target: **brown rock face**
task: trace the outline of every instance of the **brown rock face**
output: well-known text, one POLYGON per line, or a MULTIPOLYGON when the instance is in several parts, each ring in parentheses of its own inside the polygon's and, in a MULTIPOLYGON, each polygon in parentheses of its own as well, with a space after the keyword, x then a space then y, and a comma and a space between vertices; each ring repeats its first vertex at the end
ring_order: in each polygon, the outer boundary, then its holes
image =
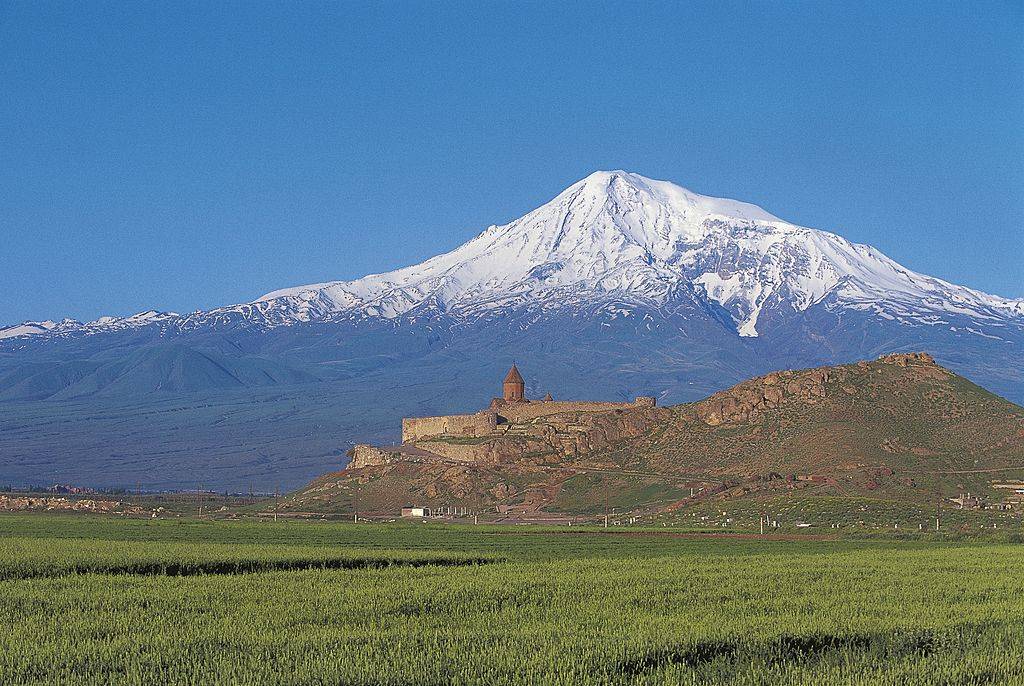
POLYGON ((400 459, 398 456, 383 449, 368 445, 356 445, 350 452, 351 459, 349 466, 354 469, 370 466, 383 465, 391 463, 400 459))
POLYGON ((756 421, 761 411, 778 407, 784 403, 793 400, 809 402, 826 396, 826 384, 830 378, 827 371, 815 369, 804 372, 780 372, 747 382, 728 390, 714 395, 697 406, 697 415, 708 425, 715 426, 725 423, 756 421))
POLYGON ((761 411, 792 403, 802 403, 813 404, 823 399, 836 390, 849 396, 857 393, 856 389, 846 382, 857 374, 871 371, 878 364, 894 365, 904 368, 914 368, 916 376, 935 379, 948 373, 936 364, 932 356, 923 352, 893 354, 881 357, 874 363, 862 361, 853 366, 810 369, 801 371, 780 371, 742 383, 730 389, 716 394, 697 404, 696 413, 703 422, 710 426, 732 423, 756 422, 761 418, 761 411), (838 390, 832 382, 839 383, 838 390))
POLYGON ((912 352, 910 353, 896 353, 880 357, 878 361, 887 364, 894 364, 901 367, 907 367, 914 363, 935 364, 934 358, 929 354, 925 352, 912 352))
POLYGON ((508 498, 516 493, 516 489, 503 482, 499 482, 489 491, 496 499, 501 500, 508 498))

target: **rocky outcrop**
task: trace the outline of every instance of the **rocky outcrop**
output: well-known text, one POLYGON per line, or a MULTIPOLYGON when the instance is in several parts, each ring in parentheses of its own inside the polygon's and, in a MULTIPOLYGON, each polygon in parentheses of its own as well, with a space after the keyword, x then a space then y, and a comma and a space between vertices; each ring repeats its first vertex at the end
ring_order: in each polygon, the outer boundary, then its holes
POLYGON ((78 511, 111 513, 120 510, 122 505, 121 501, 89 499, 71 499, 60 497, 48 497, 0 496, 0 511, 16 511, 35 510, 58 511, 78 511))
POLYGON ((925 352, 912 352, 910 353, 896 353, 880 357, 878 361, 885 364, 893 364, 904 368, 916 363, 931 364, 935 364, 934 358, 929 354, 925 352))
POLYGON ((667 418, 670 412, 653 406, 635 406, 627 410, 618 410, 602 413, 589 413, 556 415, 545 418, 545 422, 535 428, 565 457, 578 457, 585 454, 604 449, 618 442, 642 435, 667 418))
POLYGON ((811 403, 825 397, 827 384, 844 375, 836 374, 835 368, 823 369, 814 369, 802 372, 782 371, 752 380, 712 396, 696 406, 697 416, 708 425, 715 426, 726 423, 745 422, 758 419, 760 412, 781 406, 785 402, 795 401, 811 403))
POLYGON ((355 469, 371 466, 378 466, 387 464, 393 461, 393 455, 382 449, 369 445, 355 445, 351 452, 350 457, 349 467, 355 469))
POLYGON ((852 382, 857 376, 883 365, 894 365, 904 369, 914 368, 919 377, 947 376, 948 372, 936 364, 930 354, 922 352, 888 354, 873 362, 862 361, 855 365, 820 368, 798 371, 781 371, 744 382, 730 389, 715 394, 695 406, 695 414, 708 426, 759 421, 764 411, 792 403, 816 404, 830 393, 857 394, 857 387, 852 382))

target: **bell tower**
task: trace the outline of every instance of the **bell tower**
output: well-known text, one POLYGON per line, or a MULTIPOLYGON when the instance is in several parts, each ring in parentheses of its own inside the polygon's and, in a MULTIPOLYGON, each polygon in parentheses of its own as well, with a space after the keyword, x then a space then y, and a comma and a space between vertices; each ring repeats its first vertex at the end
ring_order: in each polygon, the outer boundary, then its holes
POLYGON ((503 381, 503 397, 504 401, 521 402, 525 400, 525 382, 514 363, 503 381))

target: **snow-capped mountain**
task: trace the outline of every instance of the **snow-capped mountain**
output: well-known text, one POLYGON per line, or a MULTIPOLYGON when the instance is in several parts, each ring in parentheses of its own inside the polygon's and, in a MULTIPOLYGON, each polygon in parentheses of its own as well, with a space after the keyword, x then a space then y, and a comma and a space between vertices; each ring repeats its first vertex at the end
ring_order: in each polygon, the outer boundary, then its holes
MULTIPOLYGON (((88 324, 43 322, 0 330, 0 338, 20 335, 86 333, 157 324, 182 330, 241 321, 263 326, 357 318, 393 319, 434 309, 459 318, 490 316, 522 305, 548 303, 562 308, 611 299, 656 307, 682 300, 725 308, 739 336, 755 337, 764 332, 765 311, 801 313, 826 300, 828 310, 864 310, 883 318, 914 325, 953 326, 947 314, 997 328, 1009 322, 1024 322, 1024 300, 1004 299, 913 272, 869 246, 852 243, 835 234, 791 224, 754 205, 699 195, 674 184, 620 171, 596 172, 569 187, 548 203, 509 224, 490 227, 455 250, 410 267, 359 279, 294 287, 272 292, 250 303, 185 315, 149 312, 122 319, 104 318, 88 324)), ((998 336, 998 332, 967 326, 979 335, 998 336)))
POLYGON ((1024 300, 1003 299, 910 271, 869 246, 854 244, 832 233, 793 225, 751 204, 699 195, 676 185, 621 171, 597 172, 568 188, 547 204, 504 226, 492 226, 459 248, 414 266, 360 279, 284 289, 264 295, 252 305, 273 321, 306 320, 353 312, 388 318, 399 316, 427 303, 466 316, 519 301, 616 296, 660 305, 675 297, 706 298, 729 310, 741 336, 758 336, 758 316, 764 308, 786 306, 800 312, 834 294, 834 306, 871 310, 896 318, 918 318, 930 324, 943 311, 994 321, 1024 317, 1024 300))
POLYGON ((357 279, 283 289, 243 304, 184 314, 149 312, 88 322, 30 322, 0 330, 0 475, 27 482, 80 480, 99 485, 144 483, 156 487, 196 486, 194 479, 219 487, 275 486, 281 474, 296 484, 340 465, 351 442, 394 440, 399 417, 478 410, 489 401, 513 358, 520 363, 530 395, 618 400, 652 394, 665 404, 698 399, 746 379, 777 369, 839 364, 910 349, 931 352, 939 362, 1011 401, 1024 402, 1024 301, 997 297, 913 272, 868 246, 854 244, 833 233, 797 226, 750 204, 699 195, 672 184, 617 171, 595 173, 569 187, 543 206, 508 224, 490 227, 460 247, 414 266, 357 279))

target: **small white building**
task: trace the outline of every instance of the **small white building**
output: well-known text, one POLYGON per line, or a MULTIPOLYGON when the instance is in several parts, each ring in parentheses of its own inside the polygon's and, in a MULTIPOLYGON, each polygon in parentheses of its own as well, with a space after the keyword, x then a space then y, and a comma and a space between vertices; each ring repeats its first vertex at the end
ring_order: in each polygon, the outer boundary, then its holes
POLYGON ((430 508, 413 506, 402 507, 401 514, 402 517, 417 518, 425 518, 431 516, 430 508))

